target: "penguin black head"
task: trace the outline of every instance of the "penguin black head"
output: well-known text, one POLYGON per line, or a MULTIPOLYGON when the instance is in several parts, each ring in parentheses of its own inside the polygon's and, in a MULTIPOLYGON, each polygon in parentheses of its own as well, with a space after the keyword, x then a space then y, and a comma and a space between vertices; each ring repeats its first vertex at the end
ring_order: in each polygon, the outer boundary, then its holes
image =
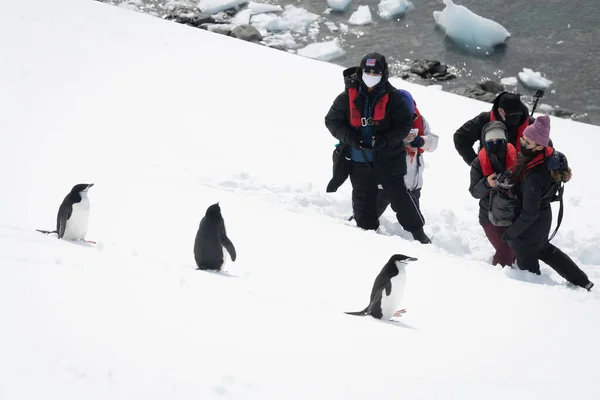
POLYGON ((92 183, 90 184, 78 184, 73 187, 71 191, 72 194, 78 194, 82 192, 87 192, 94 184, 92 183))
POLYGON ((393 254, 390 258, 385 267, 390 270, 389 273, 393 276, 397 275, 399 270, 404 268, 404 267, 411 262, 417 261, 418 259, 414 257, 407 256, 402 254, 393 254))
POLYGON ((218 202, 214 204, 210 206, 209 206, 206 212, 206 216, 210 218, 222 218, 221 214, 221 210, 218 202))

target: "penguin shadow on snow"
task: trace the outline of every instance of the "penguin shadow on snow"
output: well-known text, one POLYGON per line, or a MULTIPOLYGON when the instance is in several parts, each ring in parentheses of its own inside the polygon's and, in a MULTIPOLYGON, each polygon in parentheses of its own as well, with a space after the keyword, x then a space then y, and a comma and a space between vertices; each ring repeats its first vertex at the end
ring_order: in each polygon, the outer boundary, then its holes
POLYGON ((87 234, 90 210, 90 204, 88 196, 88 191, 94 184, 90 184, 78 184, 72 187, 71 191, 66 195, 58 210, 55 230, 49 231, 37 229, 37 231, 46 234, 57 234, 58 239, 66 240, 80 245, 92 247, 97 243, 85 239, 87 234))
POLYGON ((195 239, 194 246, 194 254, 197 270, 201 270, 214 273, 219 275, 231 277, 237 277, 223 269, 226 259, 223 249, 225 248, 234 263, 237 258, 236 250, 232 242, 227 236, 224 219, 221 213, 221 209, 218 202, 208 207, 204 216, 201 220, 199 226, 195 239))
POLYGON ((356 316, 370 316, 382 322, 411 329, 417 329, 396 319, 407 311, 400 308, 405 290, 406 284, 406 272, 405 268, 408 264, 418 260, 417 258, 411 257, 401 254, 394 254, 383 267, 375 279, 370 296, 369 304, 362 311, 348 312, 344 313, 356 316))

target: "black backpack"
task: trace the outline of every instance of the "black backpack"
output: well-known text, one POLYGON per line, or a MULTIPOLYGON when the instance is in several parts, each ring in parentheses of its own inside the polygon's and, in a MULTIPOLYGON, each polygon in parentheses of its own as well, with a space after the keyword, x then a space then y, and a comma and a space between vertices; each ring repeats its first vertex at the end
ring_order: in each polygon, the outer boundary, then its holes
MULTIPOLYGON (((498 176, 496 185, 490 190, 489 211, 488 218, 493 225, 498 226, 509 226, 514 222, 520 211, 521 207, 521 201, 514 191, 514 185, 510 183, 510 179, 511 171, 506 171, 498 176)), ((564 210, 563 202, 564 184, 571 179, 571 171, 566 156, 562 153, 555 151, 555 153, 547 158, 545 163, 550 171, 554 181, 547 193, 542 196, 543 200, 547 199, 551 202, 559 201, 560 204, 558 216, 557 225, 549 240, 552 240, 559 228, 562 221, 564 210)))

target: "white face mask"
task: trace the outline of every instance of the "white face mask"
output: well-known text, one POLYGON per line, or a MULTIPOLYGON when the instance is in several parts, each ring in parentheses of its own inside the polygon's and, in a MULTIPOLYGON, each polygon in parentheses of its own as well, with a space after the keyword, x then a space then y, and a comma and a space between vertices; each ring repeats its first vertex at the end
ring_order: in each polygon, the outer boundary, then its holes
POLYGON ((377 85, 381 80, 382 76, 374 76, 370 75, 364 74, 362 76, 363 83, 364 82, 367 87, 371 88, 377 85))

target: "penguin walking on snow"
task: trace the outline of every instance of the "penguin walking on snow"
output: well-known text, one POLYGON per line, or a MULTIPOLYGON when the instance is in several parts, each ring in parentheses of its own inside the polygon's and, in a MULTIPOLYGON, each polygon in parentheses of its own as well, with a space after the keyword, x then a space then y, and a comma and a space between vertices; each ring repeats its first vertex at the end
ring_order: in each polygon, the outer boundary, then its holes
POLYGON ((419 260, 416 258, 407 256, 400 254, 394 254, 384 266, 376 278, 371 292, 369 305, 361 311, 353 312, 345 312, 345 314, 363 316, 369 315, 375 318, 387 320, 398 315, 405 311, 398 309, 402 300, 406 284, 406 274, 405 267, 408 263, 419 260))
POLYGON ((84 240, 87 233, 90 209, 90 205, 87 192, 95 184, 78 184, 74 186, 64 199, 59 208, 57 218, 56 230, 52 231, 36 230, 46 234, 57 233, 59 239, 70 240, 84 240))
POLYGON ((216 270, 220 271, 224 263, 223 246, 231 257, 232 261, 236 261, 236 250, 231 240, 227 237, 224 220, 222 216, 220 207, 218 203, 209 206, 201 221, 196 235, 194 247, 194 255, 198 270, 216 270))

